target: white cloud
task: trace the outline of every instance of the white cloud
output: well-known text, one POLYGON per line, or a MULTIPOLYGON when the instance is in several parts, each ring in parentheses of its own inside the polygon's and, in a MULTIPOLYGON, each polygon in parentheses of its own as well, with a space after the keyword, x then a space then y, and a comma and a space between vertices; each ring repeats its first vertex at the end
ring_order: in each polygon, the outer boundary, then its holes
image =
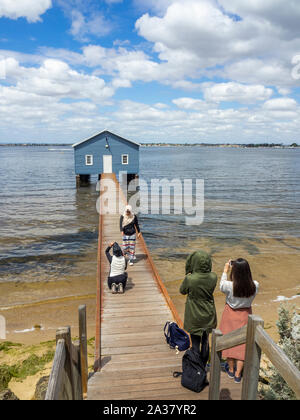
POLYGON ((238 102, 246 104, 252 104, 260 101, 264 101, 270 98, 273 94, 273 90, 265 87, 261 85, 243 85, 238 83, 232 82, 227 83, 220 83, 216 84, 212 83, 203 84, 204 96, 207 101, 216 102, 238 102))
MULTIPOLYGON (((0 50, 7 74, 6 84, 0 87, 1 136, 5 132, 13 135, 12 139, 23 139, 24 134, 32 139, 50 136, 73 140, 84 138, 104 127, 119 132, 121 126, 125 136, 138 140, 159 140, 219 142, 288 141, 295 138, 300 129, 300 108, 296 100, 291 97, 298 82, 291 77, 292 57, 299 52, 300 36, 298 27, 295 23, 298 18, 298 3, 294 1, 268 0, 264 2, 239 0, 168 0, 162 1, 136 0, 134 4, 151 13, 144 14, 136 23, 136 29, 145 42, 136 47, 126 41, 116 41, 111 48, 95 45, 86 45, 78 52, 62 49, 40 48, 36 55, 0 50), (113 101, 115 91, 120 88, 134 88, 136 81, 146 83, 156 82, 190 92, 179 98, 178 92, 165 103, 162 95, 154 105, 132 101, 113 101), (240 102, 242 107, 230 107, 229 102, 240 102), (274 98, 276 91, 283 97, 274 98), (217 83, 216 76, 223 80, 217 83), (284 15, 280 21, 281 10, 284 15)), ((112 30, 111 17, 104 17, 90 0, 58 0, 72 23, 71 32, 76 39, 86 42, 93 36, 101 36, 112 30)), ((37 11, 35 15, 27 8, 32 21, 40 16, 37 11)))
POLYGON ((178 107, 187 110, 195 110, 202 111, 206 108, 208 107, 207 103, 204 101, 200 99, 196 99, 187 97, 183 97, 183 98, 174 99, 172 102, 178 107))
POLYGON ((282 87, 295 86, 297 82, 291 77, 291 59, 299 50, 300 38, 299 15, 300 3, 295 1, 275 0, 276 8, 273 0, 261 1, 236 0, 220 1, 224 9, 219 7, 217 2, 213 0, 174 0, 161 16, 151 16, 147 13, 137 20, 136 27, 139 34, 152 43, 161 61, 175 66, 180 73, 193 78, 200 77, 204 74, 214 75, 218 73, 232 80, 244 83, 271 85, 282 87), (282 25, 277 24, 283 10, 282 25), (237 14, 240 18, 232 16, 226 10, 237 14), (224 65, 223 74, 221 69, 224 65))
POLYGON ((227 78, 231 78, 238 82, 247 83, 260 83, 269 86, 277 86, 287 88, 285 87, 295 85, 295 82, 291 76, 291 66, 289 62, 284 62, 284 60, 270 59, 265 60, 257 58, 252 58, 239 61, 225 66, 224 70, 220 71, 219 74, 227 78))
POLYGON ((36 22, 41 20, 41 16, 49 9, 52 7, 52 0, 0 0, 0 17, 4 17, 12 19, 17 19, 22 17, 26 18, 30 22, 36 22))
POLYGON ((77 40, 84 43, 89 41, 93 37, 102 37, 110 33, 113 29, 113 25, 109 18, 104 15, 99 6, 99 0, 56 0, 56 2, 61 8, 66 16, 71 22, 70 34, 77 40))
POLYGON ((114 93, 114 89, 106 85, 105 81, 98 77, 78 72, 70 68, 68 64, 60 60, 46 59, 40 67, 22 67, 16 59, 8 57, 5 61, 6 77, 9 82, 20 92, 39 95, 39 96, 54 97, 58 99, 66 98, 73 99, 87 99, 98 103, 102 103, 110 99, 114 93))
POLYGON ((250 0, 219 0, 219 2, 226 10, 242 16, 248 16, 266 21, 285 29, 289 32, 294 32, 300 34, 299 22, 300 16, 300 4, 298 0, 250 0))
POLYGON ((298 105, 296 101, 294 99, 290 98, 275 98, 277 99, 272 99, 268 101, 264 104, 264 108, 268 110, 285 112, 286 111, 294 111, 297 109, 298 105))
POLYGON ((90 35, 101 37, 107 35, 113 29, 110 23, 106 21, 104 17, 101 13, 97 13, 92 16, 88 18, 84 16, 84 14, 77 10, 73 10, 71 13, 72 25, 70 31, 71 34, 77 39, 84 42, 88 41, 90 35))

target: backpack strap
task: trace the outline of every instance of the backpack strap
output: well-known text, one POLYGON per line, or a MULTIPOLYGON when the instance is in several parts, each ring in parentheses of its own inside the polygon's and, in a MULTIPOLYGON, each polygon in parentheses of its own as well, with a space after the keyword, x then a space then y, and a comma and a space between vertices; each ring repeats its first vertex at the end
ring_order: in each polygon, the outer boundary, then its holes
POLYGON ((164 328, 164 333, 167 343, 169 343, 170 337, 170 323, 171 322, 167 321, 164 328), (166 330, 167 328, 167 332, 166 334, 166 330))

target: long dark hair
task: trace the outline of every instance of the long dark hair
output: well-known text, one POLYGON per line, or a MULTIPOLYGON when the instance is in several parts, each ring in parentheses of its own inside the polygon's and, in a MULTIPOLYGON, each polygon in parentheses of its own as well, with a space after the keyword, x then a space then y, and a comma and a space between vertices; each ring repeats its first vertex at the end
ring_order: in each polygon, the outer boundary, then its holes
POLYGON ((233 282, 233 297, 248 298, 254 295, 256 291, 256 287, 254 282, 252 276, 249 264, 245 259, 240 258, 231 262, 232 266, 232 269, 230 277, 233 282))

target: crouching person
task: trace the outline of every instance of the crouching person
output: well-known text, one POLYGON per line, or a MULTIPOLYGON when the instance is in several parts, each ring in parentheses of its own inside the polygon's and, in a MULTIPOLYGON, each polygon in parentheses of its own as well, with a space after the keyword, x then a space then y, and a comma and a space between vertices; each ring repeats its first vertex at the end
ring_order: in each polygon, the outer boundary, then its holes
POLYGON ((112 242, 105 252, 108 260, 110 264, 110 273, 108 279, 108 286, 111 290, 113 294, 120 293, 124 293, 126 286, 128 275, 125 271, 126 271, 127 267, 127 260, 124 256, 122 251, 120 247, 116 242, 112 242), (110 251, 113 247, 113 256, 111 256, 110 251))

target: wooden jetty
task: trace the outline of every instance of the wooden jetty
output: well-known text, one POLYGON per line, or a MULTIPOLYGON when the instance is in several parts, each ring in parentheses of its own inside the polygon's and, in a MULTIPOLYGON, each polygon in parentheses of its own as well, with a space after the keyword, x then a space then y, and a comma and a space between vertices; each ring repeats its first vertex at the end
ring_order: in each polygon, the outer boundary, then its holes
MULTIPOLYGON (((87 354, 86 307, 79 307, 79 341, 72 344, 70 327, 59 329, 56 336, 57 342, 56 352, 47 392, 46 400, 73 400, 86 398, 90 400, 225 400, 255 400, 257 397, 261 352, 264 352, 300 400, 300 373, 280 348, 263 329, 263 320, 253 315, 249 316, 248 325, 225 336, 218 330, 214 330, 212 336, 211 362, 208 387, 198 394, 183 388, 179 378, 173 378, 173 371, 181 371, 182 353, 177 355, 174 350, 169 349, 164 337, 163 330, 166 321, 175 320, 182 327, 182 322, 155 267, 154 263, 142 236, 137 242, 137 260, 134 266, 129 266, 128 272, 129 276, 128 283, 125 293, 112 295, 107 286, 107 278, 109 271, 109 265, 105 255, 105 248, 113 241, 121 241, 119 226, 119 214, 100 214, 97 285, 97 308, 94 373, 90 374, 88 382, 87 354), (246 343, 246 355, 243 381, 242 385, 236 383, 221 371, 221 355, 223 350, 246 343)), ((108 194, 117 195, 125 205, 125 200, 115 175, 102 175, 101 183, 108 179, 112 180, 108 194)))
MULTIPOLYGON (((136 252, 137 258, 136 263, 128 268, 128 283, 125 293, 112 295, 106 283, 109 272, 109 264, 105 255, 105 249, 111 241, 122 242, 119 226, 119 214, 114 215, 100 215, 100 224, 98 272, 98 290, 95 374, 90 379, 88 385, 88 399, 160 399, 164 400, 187 399, 208 399, 208 388, 198 395, 182 387, 180 383, 180 378, 173 378, 173 371, 182 371, 181 362, 183 353, 176 355, 175 351, 170 349, 166 343, 163 331, 166 321, 175 321, 182 327, 182 322, 156 269, 143 237, 137 240, 136 252)), ((233 384, 226 375, 221 385, 225 388, 227 397, 240 399, 240 386, 233 384)), ((126 205, 119 183, 114 176, 104 175, 102 182, 108 177, 114 181, 114 188, 109 190, 111 195, 119 197, 126 205)))

